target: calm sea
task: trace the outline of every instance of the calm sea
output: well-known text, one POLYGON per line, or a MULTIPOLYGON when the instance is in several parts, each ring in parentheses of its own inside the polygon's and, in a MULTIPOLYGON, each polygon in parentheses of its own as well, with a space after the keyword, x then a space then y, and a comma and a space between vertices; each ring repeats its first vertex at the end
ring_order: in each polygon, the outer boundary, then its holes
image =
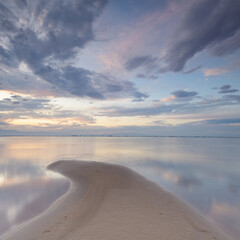
POLYGON ((240 138, 207 138, 157 137, 52 137, 0 137, 0 234, 25 221, 35 216, 49 207, 49 205, 66 192, 69 187, 69 182, 59 175, 46 170, 47 165, 58 160, 68 160, 73 159, 91 161, 98 161, 121 164, 130 167, 186 201, 186 202, 220 228, 233 239, 239 239, 240 233, 240 138))

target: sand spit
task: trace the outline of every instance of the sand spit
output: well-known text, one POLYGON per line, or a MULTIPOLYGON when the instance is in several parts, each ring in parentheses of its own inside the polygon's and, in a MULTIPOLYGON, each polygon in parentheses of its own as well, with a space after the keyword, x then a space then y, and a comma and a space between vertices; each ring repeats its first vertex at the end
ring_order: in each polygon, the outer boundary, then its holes
POLYGON ((172 194, 162 189, 157 185, 129 169, 121 166, 103 163, 93 162, 71 161, 58 161, 48 166, 49 169, 60 173, 72 180, 72 186, 69 192, 45 212, 41 215, 30 221, 19 228, 13 230, 1 238, 5 240, 36 240, 41 239, 50 240, 119 240, 186 240, 190 239, 195 240, 220 240, 227 239, 225 236, 213 227, 201 216, 172 194))

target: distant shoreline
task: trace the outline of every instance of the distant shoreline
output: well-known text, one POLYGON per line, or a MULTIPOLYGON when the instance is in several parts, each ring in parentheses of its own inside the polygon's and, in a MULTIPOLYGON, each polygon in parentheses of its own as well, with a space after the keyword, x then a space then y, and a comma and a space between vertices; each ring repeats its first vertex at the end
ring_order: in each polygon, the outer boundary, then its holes
POLYGON ((136 138, 173 138, 240 138, 240 135, 239 137, 231 136, 140 136, 122 135, 0 135, 0 137, 114 137, 112 138, 117 137, 125 138, 123 137, 136 138))

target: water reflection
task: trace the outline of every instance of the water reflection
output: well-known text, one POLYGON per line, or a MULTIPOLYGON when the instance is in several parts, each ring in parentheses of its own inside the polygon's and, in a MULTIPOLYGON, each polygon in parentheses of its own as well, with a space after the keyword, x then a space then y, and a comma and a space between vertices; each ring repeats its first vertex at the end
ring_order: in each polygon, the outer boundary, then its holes
POLYGON ((0 224, 0 234, 8 230, 15 225, 17 225, 37 215, 49 207, 49 205, 66 192, 69 187, 69 182, 65 179, 57 177, 53 178, 42 170, 39 166, 31 164, 31 162, 20 162, 13 160, 8 163, 0 163, 0 174, 1 178, 0 185, 0 215, 1 219, 0 224))
POLYGON ((240 233, 240 176, 239 174, 240 168, 225 167, 225 162, 222 166, 222 158, 225 157, 230 165, 232 161, 235 162, 238 156, 227 154, 220 159, 214 159, 206 164, 204 161, 193 161, 192 163, 178 162, 165 162, 160 160, 131 162, 130 166, 167 189, 173 192, 181 198, 188 202, 191 206, 204 215, 212 222, 224 231, 227 235, 233 239, 239 239, 240 233))
POLYGON ((125 165, 139 172, 175 194, 186 201, 202 214, 221 228, 234 239, 239 239, 240 231, 240 164, 239 160, 240 152, 240 139, 222 138, 139 138, 70 137, 0 137, 0 148, 1 152, 0 165, 0 217, 7 220, 0 223, 0 230, 9 228, 14 222, 23 221, 46 208, 56 197, 64 193, 69 184, 61 178, 52 177, 44 169, 50 163, 60 159, 71 159, 110 162, 125 165))

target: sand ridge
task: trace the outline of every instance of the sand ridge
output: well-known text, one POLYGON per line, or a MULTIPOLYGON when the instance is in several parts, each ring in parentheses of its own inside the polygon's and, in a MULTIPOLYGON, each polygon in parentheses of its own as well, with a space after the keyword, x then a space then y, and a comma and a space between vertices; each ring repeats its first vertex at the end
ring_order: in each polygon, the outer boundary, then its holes
POLYGON ((177 198, 171 193, 164 190, 156 184, 150 181, 133 171, 125 167, 106 163, 77 161, 59 161, 49 165, 48 169, 58 172, 69 178, 72 182, 72 186, 69 192, 43 214, 39 216, 17 229, 15 229, 2 238, 4 240, 35 240, 39 239, 52 240, 57 240, 61 239, 68 240, 90 240, 101 239, 108 240, 112 239, 155 240, 191 240, 222 240, 227 239, 221 232, 213 227, 201 216, 193 210, 186 204, 177 198))

